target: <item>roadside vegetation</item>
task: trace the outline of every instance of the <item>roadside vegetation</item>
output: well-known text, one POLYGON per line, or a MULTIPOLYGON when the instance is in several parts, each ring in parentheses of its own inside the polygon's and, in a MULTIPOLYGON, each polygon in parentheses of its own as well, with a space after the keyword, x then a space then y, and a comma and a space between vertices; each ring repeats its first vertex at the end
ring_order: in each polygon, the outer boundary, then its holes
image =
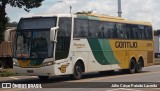
POLYGON ((6 77, 11 76, 15 76, 15 74, 12 69, 0 69, 0 77, 6 77))

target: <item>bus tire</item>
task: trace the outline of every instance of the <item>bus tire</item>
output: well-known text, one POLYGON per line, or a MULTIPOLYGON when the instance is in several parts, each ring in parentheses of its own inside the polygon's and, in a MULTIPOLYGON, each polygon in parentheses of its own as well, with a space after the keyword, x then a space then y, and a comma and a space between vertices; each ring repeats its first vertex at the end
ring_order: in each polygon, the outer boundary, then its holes
POLYGON ((136 63, 134 59, 131 59, 129 67, 128 72, 131 74, 135 73, 136 69, 136 63))
POLYGON ((138 73, 142 72, 142 63, 139 61, 136 65, 136 72, 138 73))
POLYGON ((49 76, 38 76, 40 80, 48 80, 49 76))
POLYGON ((79 62, 77 62, 74 67, 74 69, 72 77, 74 80, 78 80, 82 78, 82 64, 79 62))

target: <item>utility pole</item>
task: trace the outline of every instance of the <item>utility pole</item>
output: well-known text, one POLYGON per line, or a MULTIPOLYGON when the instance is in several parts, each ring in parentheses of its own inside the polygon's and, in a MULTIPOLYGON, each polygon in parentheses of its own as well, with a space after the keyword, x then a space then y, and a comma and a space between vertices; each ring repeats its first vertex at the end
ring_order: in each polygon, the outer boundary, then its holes
POLYGON ((58 1, 58 2, 62 2, 67 5, 70 9, 70 15, 72 12, 72 6, 67 4, 67 3, 61 0, 62 1, 58 1))
POLYGON ((121 0, 118 0, 118 10, 117 14, 118 12, 118 17, 122 17, 121 4, 121 0))

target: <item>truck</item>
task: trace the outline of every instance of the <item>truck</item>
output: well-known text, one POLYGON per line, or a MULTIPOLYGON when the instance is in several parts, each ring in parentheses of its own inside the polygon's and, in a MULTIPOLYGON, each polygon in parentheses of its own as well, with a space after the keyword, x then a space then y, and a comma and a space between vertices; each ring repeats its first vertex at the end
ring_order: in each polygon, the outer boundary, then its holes
POLYGON ((160 58, 160 36, 154 36, 154 48, 155 54, 155 58, 160 58))
POLYGON ((10 28, 8 28, 5 32, 5 38, 8 38, 8 41, 2 41, 0 45, 0 69, 7 68, 12 68, 13 66, 13 62, 12 58, 13 54, 12 56, 13 48, 14 37, 16 29, 17 28, 12 27, 10 28), (10 37, 6 36, 6 33, 9 33, 10 37))

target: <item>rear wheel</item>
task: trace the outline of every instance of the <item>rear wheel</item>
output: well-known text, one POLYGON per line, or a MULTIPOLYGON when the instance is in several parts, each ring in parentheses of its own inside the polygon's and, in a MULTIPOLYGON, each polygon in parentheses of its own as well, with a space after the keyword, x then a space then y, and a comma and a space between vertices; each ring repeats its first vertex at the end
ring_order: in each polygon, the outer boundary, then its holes
POLYGON ((48 80, 49 76, 39 76, 38 75, 39 79, 44 80, 48 80))
POLYGON ((139 61, 136 66, 136 72, 138 73, 142 72, 142 63, 139 61))
POLYGON ((131 75, 132 74, 135 73, 136 69, 136 63, 134 59, 131 59, 130 64, 128 71, 131 75))
POLYGON ((82 66, 79 62, 77 63, 76 63, 74 67, 74 71, 72 77, 73 79, 77 80, 81 79, 82 75, 82 66))

